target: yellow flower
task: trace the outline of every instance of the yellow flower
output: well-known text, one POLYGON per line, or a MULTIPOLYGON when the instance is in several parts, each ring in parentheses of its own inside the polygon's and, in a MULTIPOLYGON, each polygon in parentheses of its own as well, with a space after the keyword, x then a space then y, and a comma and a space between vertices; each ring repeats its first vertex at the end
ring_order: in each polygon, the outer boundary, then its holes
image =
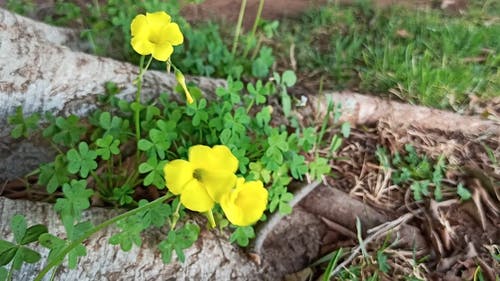
POLYGON ((226 216, 231 223, 238 226, 246 226, 251 225, 258 221, 262 216, 266 208, 268 200, 268 191, 264 187, 262 181, 253 181, 245 182, 243 178, 238 178, 235 189, 223 195, 220 201, 220 204, 226 216))
POLYGON ((137 15, 133 20, 131 24, 131 36, 132 34, 131 44, 134 50, 141 55, 147 55, 151 54, 157 61, 167 61, 173 52, 173 46, 182 44, 184 39, 179 27, 176 23, 171 22, 171 18, 166 12, 160 12, 141 14, 137 15))
POLYGON ((220 201, 221 197, 232 189, 236 182, 236 178, 235 173, 238 167, 238 160, 231 152, 228 147, 221 145, 217 145, 212 148, 201 145, 196 145, 189 149, 188 161, 184 160, 174 160, 166 164, 164 168, 165 179, 167 188, 175 195, 180 195, 181 203, 188 209, 199 212, 206 212, 212 209, 215 203, 220 201))

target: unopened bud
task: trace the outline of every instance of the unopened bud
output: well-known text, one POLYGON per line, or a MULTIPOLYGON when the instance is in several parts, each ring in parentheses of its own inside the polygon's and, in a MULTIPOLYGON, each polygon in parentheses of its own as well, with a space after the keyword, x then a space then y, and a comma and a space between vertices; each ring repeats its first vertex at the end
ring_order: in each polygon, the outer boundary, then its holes
POLYGON ((190 104, 194 101, 186 85, 185 78, 183 74, 180 70, 176 69, 175 70, 175 76, 178 83, 180 84, 183 89, 184 93, 185 93, 187 102, 190 104))

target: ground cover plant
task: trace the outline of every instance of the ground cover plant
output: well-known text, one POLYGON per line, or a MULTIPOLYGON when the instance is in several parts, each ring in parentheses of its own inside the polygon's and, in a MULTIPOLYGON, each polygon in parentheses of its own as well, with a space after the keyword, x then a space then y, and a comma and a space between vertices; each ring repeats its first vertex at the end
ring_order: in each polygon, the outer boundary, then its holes
MULTIPOLYGON (((117 97, 119 90, 112 82, 106 86, 107 92, 101 98, 101 107, 85 119, 72 115, 65 117, 46 114, 43 119, 38 113, 23 117, 21 106, 9 120, 14 138, 27 137, 36 132, 44 118, 47 124, 42 133, 59 153, 53 162, 42 165, 28 176, 38 176, 33 188, 42 188, 55 199, 54 209, 59 214, 67 235, 65 239, 50 234, 50 229, 42 225, 28 227, 22 214, 11 219, 15 241, 0 240, 2 280, 11 280, 14 271, 21 269, 23 263, 36 263, 42 256, 23 245, 36 241, 50 250, 47 262, 35 279, 40 280, 51 271, 54 279, 56 270, 67 258, 68 268, 76 268, 79 258, 86 255, 85 238, 115 223, 122 230, 109 239, 110 244, 119 245, 124 252, 141 245, 141 233, 149 228, 168 226, 170 230, 158 246, 164 262, 170 262, 174 252, 180 261, 184 260, 183 250, 191 246, 198 238, 200 226, 185 220, 187 209, 206 215, 209 227, 231 228, 233 233, 230 239, 241 246, 247 246, 254 233, 252 225, 261 219, 265 220, 264 212, 287 214, 292 211, 288 203, 293 197, 286 187, 293 179, 300 180, 308 173, 316 180, 329 171, 325 158, 317 157, 310 168, 301 153, 311 150, 317 139, 303 133, 316 129, 301 127, 296 121, 294 126, 272 125, 272 106, 263 104, 278 94, 282 100, 290 99, 286 90, 295 84, 297 76, 291 71, 273 74, 273 80, 245 84, 238 79, 228 78, 227 87, 216 89, 217 98, 209 102, 195 85, 187 84, 184 75, 170 58, 174 47, 183 43, 183 35, 178 25, 171 21, 171 16, 162 11, 137 15, 130 24, 132 49, 141 55, 135 100, 131 103, 117 97), (154 59, 172 70, 179 84, 177 90, 187 98, 185 104, 180 104, 165 93, 155 100, 145 102, 141 100, 142 78, 154 59), (82 218, 82 212, 90 207, 91 198, 116 207, 132 209, 96 226, 82 218), (158 189, 156 198, 141 198, 136 196, 137 190, 146 187, 158 189)), ((287 115, 293 119, 288 109, 287 115)), ((31 185, 27 177, 26 185, 31 185)))
MULTIPOLYGON (((328 123, 328 117, 318 123, 312 116, 298 116, 294 110, 303 106, 301 86, 318 96, 328 89, 349 89, 395 96, 404 101, 464 112, 474 95, 486 100, 498 96, 499 30, 493 2, 475 3, 464 14, 451 16, 436 10, 410 10, 397 7, 380 10, 364 2, 342 7, 331 3, 321 9, 308 11, 300 17, 279 22, 256 19, 251 30, 231 29, 218 23, 188 23, 179 16, 180 3, 173 1, 166 3, 150 0, 127 6, 118 1, 81 6, 59 0, 45 19, 49 22, 83 28, 82 37, 94 53, 131 61, 139 65, 141 70, 135 82, 139 90, 133 103, 118 98, 120 90, 112 83, 107 84, 99 109, 86 118, 38 113, 24 117, 22 107, 9 119, 13 138, 28 137, 44 126, 42 133, 59 152, 53 162, 44 164, 24 179, 24 184, 33 190, 45 189, 66 230, 66 240, 55 236, 43 225, 28 226, 22 215, 11 218, 13 241, 0 240, 0 280, 9 278, 26 263, 38 262, 41 256, 29 247, 36 241, 51 251, 39 277, 56 269, 66 260, 70 268, 76 267, 78 259, 87 253, 82 242, 91 234, 115 223, 121 230, 108 241, 126 251, 142 244, 141 236, 147 229, 164 227, 168 230, 157 247, 164 262, 185 259, 183 252, 197 240, 202 229, 220 228, 230 232, 230 241, 244 247, 255 237, 254 223, 265 223, 273 213, 290 214, 293 195, 289 187, 293 181, 322 180, 389 215, 384 223, 370 230, 358 220, 355 229, 322 243, 322 258, 312 261, 298 280, 429 280, 449 272, 466 280, 495 280, 498 267, 498 231, 487 224, 498 225, 498 142, 484 134, 472 139, 457 132, 452 138, 457 148, 438 153, 432 150, 448 146, 439 132, 421 132, 416 128, 395 128, 388 124, 355 128, 348 123, 328 123), (131 21, 138 13, 167 10, 185 37, 181 45, 178 34, 166 41, 154 37, 160 52, 145 43, 131 21), (141 100, 142 76, 148 68, 173 72, 179 84, 174 93, 164 93, 152 101, 141 100), (433 251, 401 250, 392 234, 392 228, 409 221, 422 229, 433 251), (92 225, 79 215, 97 201, 102 206, 129 209, 124 214, 98 225, 92 225), (183 73, 226 78, 226 86, 218 88, 213 99, 206 97, 183 73), (191 218, 194 211, 206 218, 207 225, 195 224, 191 218), (199 158, 218 159, 206 166, 199 158), (464 230, 463 225, 472 221, 478 223, 464 230), (180 103, 171 95, 180 95, 185 102, 180 103), (177 45, 171 55, 169 45, 177 45)), ((326 113, 334 122, 339 120, 342 107, 331 100, 326 113)), ((36 7, 8 1, 11 8, 26 13, 35 11, 36 7)), ((495 112, 484 111, 484 117, 495 118, 495 112)), ((334 231, 340 231, 337 225, 329 224, 334 231)))

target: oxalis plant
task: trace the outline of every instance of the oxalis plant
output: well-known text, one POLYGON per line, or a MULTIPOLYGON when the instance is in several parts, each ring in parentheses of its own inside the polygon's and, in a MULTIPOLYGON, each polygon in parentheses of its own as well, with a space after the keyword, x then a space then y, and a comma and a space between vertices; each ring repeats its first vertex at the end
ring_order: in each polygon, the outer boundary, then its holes
MULTIPOLYGON (((36 187, 44 188, 55 201, 54 209, 59 215, 66 232, 65 237, 56 236, 44 225, 29 226, 23 215, 16 215, 10 220, 14 241, 0 240, 0 280, 11 280, 15 270, 21 270, 23 263, 38 263, 42 255, 28 246, 38 243, 50 251, 35 280, 41 280, 49 273, 54 278, 58 267, 66 261, 69 268, 76 269, 79 258, 87 254, 84 241, 97 232, 114 224, 121 229, 108 240, 110 244, 120 246, 122 250, 129 251, 134 245, 141 246, 141 233, 152 227, 167 229, 164 239, 157 246, 165 263, 171 262, 174 252, 179 261, 186 259, 183 252, 199 238, 200 226, 190 219, 189 212, 199 212, 208 219, 207 229, 220 228, 232 231, 230 241, 246 247, 255 235, 253 224, 267 219, 266 214, 277 212, 288 215, 292 209, 289 203, 293 196, 286 187, 293 179, 302 180, 307 173, 311 179, 317 179, 330 171, 327 159, 316 154, 315 160, 308 165, 303 154, 313 151, 321 141, 321 137, 316 137, 316 128, 302 128, 289 109, 291 100, 286 89, 294 85, 296 78, 293 72, 275 73, 269 81, 258 81, 246 84, 228 77, 227 86, 216 90, 217 98, 210 102, 203 98, 199 88, 186 82, 183 74, 170 59, 175 46, 182 44, 185 38, 178 26, 165 11, 137 15, 131 23, 131 47, 141 55, 135 100, 131 102, 118 98, 119 88, 109 82, 98 109, 83 120, 74 115, 64 117, 45 114, 45 127, 42 133, 58 152, 53 162, 43 164, 29 175, 37 177, 36 187), (165 63, 167 71, 173 70, 178 84, 176 91, 185 95, 186 104, 174 102, 166 93, 147 103, 140 101, 143 77, 153 59, 165 63), (82 212, 90 207, 90 198, 109 206, 129 210, 97 225, 83 219, 82 212), (271 126, 272 115, 277 110, 267 103, 271 96, 277 96, 288 104, 285 110, 290 126, 271 126), (147 199, 138 196, 138 189, 155 188, 158 195, 147 199)), ((16 138, 29 136, 42 125, 40 113, 24 116, 21 107, 8 119, 13 128, 11 135, 16 138)))

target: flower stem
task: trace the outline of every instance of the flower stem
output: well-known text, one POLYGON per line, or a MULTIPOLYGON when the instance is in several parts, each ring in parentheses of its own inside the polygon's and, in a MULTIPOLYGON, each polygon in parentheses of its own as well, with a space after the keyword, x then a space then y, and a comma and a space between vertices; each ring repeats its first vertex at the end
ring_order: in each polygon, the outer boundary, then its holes
POLYGON ((265 0, 260 0, 257 12, 252 29, 250 37, 254 37, 255 35, 258 24, 259 23, 263 8, 265 0))
POLYGON ((152 207, 153 206, 161 203, 173 196, 171 193, 167 193, 167 194, 147 204, 137 208, 124 213, 108 220, 98 225, 86 232, 82 236, 82 237, 73 241, 68 245, 44 267, 36 277, 33 281, 41 281, 51 268, 57 266, 63 262, 65 256, 72 250, 79 245, 85 240, 94 234, 107 227, 121 220, 136 214, 152 207))
POLYGON ((209 222, 211 228, 215 228, 216 226, 215 220, 214 217, 212 210, 210 210, 204 213, 204 214, 207 218, 209 222))
MULTIPOLYGON (((140 104, 141 100, 141 95, 143 80, 144 73, 146 72, 150 65, 153 57, 151 55, 145 67, 144 64, 145 56, 141 56, 140 63, 140 71, 137 78, 137 88, 135 100, 136 103, 140 104)), ((135 125, 136 131, 136 137, 137 141, 139 141, 141 137, 140 122, 140 111, 138 110, 134 112, 135 125)))
POLYGON ((238 43, 240 32, 241 34, 241 30, 243 19, 245 12, 247 0, 242 0, 239 13, 238 20, 233 41, 232 52, 231 52, 233 56, 235 55, 238 43))

